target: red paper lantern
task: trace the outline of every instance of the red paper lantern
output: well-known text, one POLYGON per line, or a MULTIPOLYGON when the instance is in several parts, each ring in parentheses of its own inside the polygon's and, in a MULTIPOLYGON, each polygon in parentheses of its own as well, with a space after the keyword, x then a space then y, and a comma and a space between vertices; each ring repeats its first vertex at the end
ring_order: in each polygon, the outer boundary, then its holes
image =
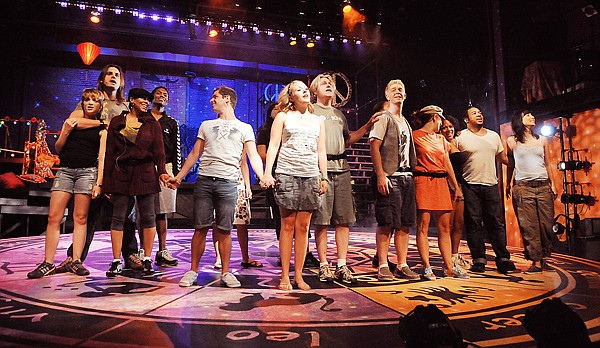
POLYGON ((84 43, 80 43, 77 47, 79 53, 82 60, 85 65, 89 65, 97 58, 100 53, 100 47, 99 47, 95 44, 91 42, 82 42, 84 43))

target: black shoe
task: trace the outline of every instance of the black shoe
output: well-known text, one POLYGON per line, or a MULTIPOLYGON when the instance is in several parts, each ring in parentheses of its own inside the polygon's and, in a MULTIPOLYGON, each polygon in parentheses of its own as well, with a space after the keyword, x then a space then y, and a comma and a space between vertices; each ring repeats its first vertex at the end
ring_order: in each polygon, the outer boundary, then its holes
POLYGON ((113 261, 109 269, 106 273, 106 276, 110 278, 116 277, 117 275, 121 274, 122 270, 122 264, 120 260, 116 261, 113 261))
POLYGON ((528 269, 523 273, 527 274, 531 274, 542 273, 542 268, 536 266, 532 264, 529 269, 528 269))
POLYGON ((143 268, 142 270, 144 274, 153 274, 155 271, 152 266, 152 260, 150 259, 146 259, 142 261, 143 268))
MULTIPOLYGON (((379 255, 375 254, 372 261, 372 265, 374 268, 378 268, 379 266, 379 261, 378 256, 379 255)), ((397 266, 398 265, 394 263, 389 260, 389 257, 388 259, 388 265, 391 272, 393 272, 396 270, 397 266)))
POLYGON ((173 267, 178 265, 178 259, 174 258, 167 249, 163 249, 165 250, 157 251, 155 258, 155 264, 159 266, 173 267))
POLYGON ((44 262, 38 265, 36 269, 28 273, 27 276, 28 278, 33 279, 41 278, 45 276, 51 275, 55 273, 55 266, 53 263, 49 263, 44 261, 44 262))
POLYGON ((514 273, 517 271, 516 267, 513 262, 508 260, 505 260, 500 262, 497 266, 498 272, 503 274, 514 273))
POLYGON ((481 263, 474 263, 471 268, 470 270, 471 272, 480 273, 484 273, 485 271, 485 264, 481 263))
POLYGON ((69 271, 79 276, 86 276, 90 274, 89 270, 85 268, 80 260, 77 260, 72 262, 71 261, 69 271))
POLYGON ((59 274, 69 272, 71 268, 70 265, 73 261, 72 257, 69 256, 57 266, 55 272, 59 274))
POLYGON ((305 259, 304 266, 304 268, 318 268, 320 267, 320 263, 318 259, 316 259, 314 255, 310 252, 307 252, 305 259))

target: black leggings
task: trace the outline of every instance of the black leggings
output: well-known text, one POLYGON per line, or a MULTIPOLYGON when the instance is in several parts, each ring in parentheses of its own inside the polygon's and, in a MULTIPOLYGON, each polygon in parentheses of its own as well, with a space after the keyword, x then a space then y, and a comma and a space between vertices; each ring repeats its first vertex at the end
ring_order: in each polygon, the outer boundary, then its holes
MULTIPOLYGON (((155 194, 144 195, 136 196, 138 207, 138 218, 140 229, 156 227, 156 218, 154 204, 155 198, 155 194)), ((123 231, 131 197, 127 195, 114 194, 112 195, 113 209, 113 215, 111 225, 111 230, 116 230, 123 231)))

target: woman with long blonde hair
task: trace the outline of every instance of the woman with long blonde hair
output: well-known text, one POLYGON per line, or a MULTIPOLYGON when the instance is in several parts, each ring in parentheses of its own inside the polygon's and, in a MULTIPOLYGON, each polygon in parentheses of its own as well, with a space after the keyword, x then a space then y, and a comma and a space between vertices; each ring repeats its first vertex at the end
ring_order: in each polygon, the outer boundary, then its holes
POLYGON ((281 233, 279 243, 282 268, 282 273, 279 289, 288 291, 293 289, 289 274, 291 260, 292 246, 294 247, 294 268, 295 272, 294 285, 301 290, 309 290, 310 286, 303 280, 302 271, 307 247, 310 222, 313 211, 317 209, 320 203, 320 196, 327 191, 328 183, 324 124, 313 112, 308 87, 303 82, 296 80, 288 84, 279 95, 277 107, 280 111, 272 125, 270 141, 267 153, 264 183, 266 187, 275 186, 276 199, 281 215, 281 233), (274 179, 270 173, 278 151, 277 166, 274 179))

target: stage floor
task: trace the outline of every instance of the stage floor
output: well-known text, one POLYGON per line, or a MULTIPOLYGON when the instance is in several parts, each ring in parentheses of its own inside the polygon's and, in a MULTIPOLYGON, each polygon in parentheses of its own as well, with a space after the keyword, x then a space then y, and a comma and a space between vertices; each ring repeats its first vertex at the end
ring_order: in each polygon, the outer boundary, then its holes
MULTIPOLYGON (((484 274, 474 274, 467 280, 439 278, 435 281, 396 281, 389 283, 378 282, 371 260, 375 247, 373 231, 352 232, 348 260, 359 281, 353 287, 340 283, 326 284, 318 282, 317 269, 305 269, 305 279, 314 290, 284 292, 277 289, 280 271, 276 264, 278 249, 274 230, 250 230, 250 256, 264 264, 263 268, 244 269, 240 267, 239 245, 233 240, 232 269, 242 284, 242 289, 230 289, 219 286, 219 272, 212 267, 215 259, 212 243, 207 242, 197 286, 180 288, 177 281, 189 270, 191 230, 169 230, 168 248, 180 261, 176 268, 159 268, 153 276, 142 276, 140 272, 126 271, 116 279, 104 277, 112 258, 109 232, 97 232, 85 265, 92 272, 89 277, 81 277, 68 273, 30 281, 25 275, 44 259, 44 237, 29 237, 0 240, 0 346, 54 346, 151 347, 268 347, 352 347, 356 346, 399 347, 404 346, 398 334, 398 320, 418 305, 434 304, 441 308, 472 346, 534 347, 535 343, 521 323, 526 310, 547 298, 559 297, 583 319, 593 342, 600 342, 600 263, 556 253, 550 262, 555 270, 534 275, 518 274, 504 275, 496 272, 493 260, 484 274)), ((420 261, 415 242, 412 236, 408 263, 420 273, 420 261)), ((72 235, 62 235, 55 262, 64 260, 72 235)), ((512 258, 523 271, 529 266, 520 249, 511 248, 512 258)), ((431 248, 432 262, 436 274, 441 275, 441 262, 436 248, 431 248)), ((330 231, 328 236, 330 247, 328 258, 335 261, 334 234, 330 231)), ((467 245, 461 245, 461 252, 468 256, 467 245)))

